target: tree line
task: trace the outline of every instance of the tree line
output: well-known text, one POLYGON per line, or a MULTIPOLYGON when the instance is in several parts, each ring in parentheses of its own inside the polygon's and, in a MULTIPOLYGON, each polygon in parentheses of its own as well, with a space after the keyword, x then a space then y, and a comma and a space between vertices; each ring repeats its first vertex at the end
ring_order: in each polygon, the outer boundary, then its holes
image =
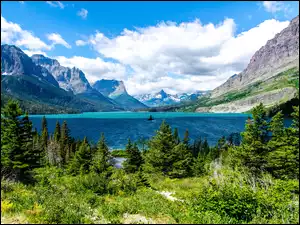
MULTIPOLYGON (((293 124, 289 128, 284 127, 283 113, 279 112, 269 121, 265 107, 261 104, 252 110, 252 119, 249 119, 242 134, 233 133, 227 138, 221 137, 215 146, 209 146, 207 140, 200 138, 191 143, 187 129, 181 141, 176 128, 173 130, 164 120, 156 133, 148 142, 148 148, 141 150, 136 142, 133 142, 129 139, 125 149, 126 159, 123 165, 123 169, 127 174, 138 173, 141 183, 148 185, 145 174, 158 173, 171 178, 179 178, 202 175, 206 173, 206 165, 220 158, 222 154, 231 153, 234 158, 232 163, 245 166, 258 177, 263 170, 271 173, 274 177, 282 179, 299 178, 299 107, 294 107, 293 118, 293 124)), ((87 174, 101 174, 108 178, 113 174, 113 158, 102 133, 96 146, 91 145, 86 137, 82 140, 76 140, 71 137, 66 121, 61 124, 57 122, 53 134, 49 135, 46 117, 42 118, 42 128, 40 133, 34 130, 27 114, 24 115, 17 101, 9 101, 2 110, 1 119, 1 176, 24 182, 32 182, 32 172, 35 168, 52 166, 62 168, 69 174, 73 176, 87 174)))

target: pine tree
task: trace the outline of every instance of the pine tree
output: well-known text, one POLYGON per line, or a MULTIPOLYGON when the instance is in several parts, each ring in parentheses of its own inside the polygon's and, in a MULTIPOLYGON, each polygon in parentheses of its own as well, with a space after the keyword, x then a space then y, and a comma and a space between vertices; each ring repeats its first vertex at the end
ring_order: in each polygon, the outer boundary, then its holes
POLYGON ((27 172, 39 166, 40 158, 40 154, 33 145, 33 137, 32 124, 29 120, 27 112, 22 118, 19 117, 23 114, 18 102, 9 100, 7 104, 4 108, 2 112, 1 121, 1 164, 2 176, 6 176, 13 177, 18 180, 25 180, 27 172))
POLYGON ((197 158, 194 160, 192 169, 193 171, 193 175, 197 176, 201 176, 201 175, 205 174, 206 171, 205 168, 206 159, 207 155, 203 154, 199 153, 201 154, 198 154, 197 158))
POLYGON ((299 178, 299 118, 297 114, 297 108, 295 111, 292 115, 293 115, 293 125, 289 128, 284 128, 284 122, 283 115, 280 111, 273 117, 270 123, 270 129, 272 133, 272 138, 268 144, 269 151, 267 160, 268 162, 267 169, 271 174, 277 178, 284 179, 288 179, 299 178), (297 125, 298 127, 298 133, 297 130, 297 125))
POLYGON ((91 164, 91 170, 99 174, 105 172, 110 172, 112 169, 112 165, 111 161, 112 157, 107 146, 105 142, 105 138, 103 133, 102 133, 98 143, 97 145, 97 149, 93 157, 91 164))
POLYGON ((127 158, 126 159, 123 163, 123 169, 128 173, 133 173, 138 171, 143 162, 143 159, 139 150, 135 142, 133 145, 130 139, 128 139, 128 142, 125 150, 127 154, 127 158))
POLYGON ((202 140, 200 136, 199 138, 195 140, 193 145, 192 148, 191 147, 193 157, 196 158, 198 157, 199 152, 201 152, 202 146, 202 140))
POLYGON ((189 132, 187 128, 184 135, 183 143, 187 146, 189 145, 189 139, 190 141, 189 136, 189 132))
POLYGON ((187 176, 191 173, 192 155, 190 151, 186 145, 182 143, 181 143, 177 145, 172 149, 170 158, 171 164, 171 169, 168 173, 169 176, 173 178, 182 178, 187 176))
POLYGON ((54 134, 54 141, 59 142, 61 137, 61 132, 59 120, 58 122, 57 120, 55 129, 54 134))
POLYGON ((246 125, 245 130, 242 134, 242 144, 238 149, 238 153, 244 165, 248 167, 253 173, 257 175, 264 171, 267 163, 267 156, 268 150, 267 143, 269 139, 268 133, 269 131, 269 125, 266 114, 266 110, 262 103, 261 103, 252 110, 253 120, 248 122, 246 125))
POLYGON ((61 133, 60 142, 60 150, 64 163, 66 162, 66 156, 67 152, 65 151, 69 148, 70 140, 70 132, 68 127, 66 121, 64 121, 61 128, 61 132, 60 135, 61 133))
POLYGON ((226 141, 225 136, 222 136, 218 141, 217 146, 218 150, 224 149, 226 147, 225 144, 226 146, 226 141))
POLYGON ((68 167, 68 172, 73 175, 84 174, 86 174, 90 172, 90 168, 92 160, 91 148, 90 147, 87 141, 86 137, 85 137, 81 144, 79 148, 76 152, 68 167))
POLYGON ((42 163, 45 164, 47 160, 46 159, 47 146, 49 137, 48 132, 47 121, 45 116, 43 116, 42 120, 41 131, 42 129, 42 134, 41 134, 39 142, 40 142, 40 147, 42 151, 42 163))
POLYGON ((145 158, 144 171, 148 173, 149 172, 158 172, 162 173, 166 175, 172 168, 171 154, 172 150, 176 145, 174 139, 171 128, 170 127, 165 121, 163 121, 159 129, 156 133, 156 134, 149 142, 149 149, 150 150, 146 151, 145 158))
POLYGON ((272 119, 270 123, 270 130, 272 133, 272 140, 274 140, 284 135, 284 122, 283 115, 281 111, 279 111, 272 119))
POLYGON ((43 132, 44 129, 48 129, 46 117, 44 115, 42 119, 42 124, 41 129, 43 132))
POLYGON ((241 141, 240 138, 241 140, 240 134, 238 133, 231 133, 228 138, 227 141, 228 139, 228 144, 231 146, 239 146, 241 141))
POLYGON ((203 143, 202 144, 201 151, 202 149, 203 154, 208 154, 210 151, 210 149, 207 139, 205 138, 203 143))
POLYGON ((173 134, 175 142, 176 145, 180 143, 180 140, 178 132, 178 128, 175 128, 174 131, 174 136, 173 134))

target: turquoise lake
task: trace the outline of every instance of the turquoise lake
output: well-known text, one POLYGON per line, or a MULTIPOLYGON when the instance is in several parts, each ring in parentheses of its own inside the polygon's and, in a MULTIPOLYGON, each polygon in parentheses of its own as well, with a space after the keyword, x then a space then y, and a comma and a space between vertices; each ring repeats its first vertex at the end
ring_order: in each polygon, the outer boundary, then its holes
MULTIPOLYGON (((92 112, 94 113, 70 114, 61 114, 45 115, 47 119, 49 133, 53 133, 55 127, 56 121, 62 122, 66 120, 72 136, 81 139, 86 136, 90 142, 96 143, 100 137, 100 133, 103 132, 106 138, 108 146, 112 149, 124 148, 129 137, 132 141, 136 141, 141 138, 147 139, 152 137, 164 119, 173 128, 171 129, 177 128, 182 139, 186 128, 189 132, 191 141, 199 137, 206 138, 210 145, 214 145, 222 135, 227 136, 231 133, 236 132, 242 132, 244 129, 246 120, 250 114, 228 113, 217 113, 193 113, 171 112, 99 112, 92 112), (148 121, 148 119, 151 114, 154 119, 153 121, 148 121)), ((39 132, 41 128, 41 120, 44 115, 30 115, 29 117, 35 127, 36 127, 39 132)))

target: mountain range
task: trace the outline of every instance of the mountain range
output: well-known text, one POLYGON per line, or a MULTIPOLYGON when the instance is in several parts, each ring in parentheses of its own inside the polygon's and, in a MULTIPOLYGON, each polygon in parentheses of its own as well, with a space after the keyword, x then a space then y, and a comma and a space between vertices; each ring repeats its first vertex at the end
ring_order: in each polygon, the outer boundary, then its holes
POLYGON ((160 91, 156 93, 152 94, 134 95, 136 96, 133 96, 141 102, 150 107, 164 106, 169 105, 178 104, 187 101, 194 101, 198 99, 198 97, 203 96, 211 92, 209 91, 197 91, 194 93, 189 93, 191 94, 186 93, 176 94, 169 94, 167 93, 163 90, 160 91))
POLYGON ((148 108, 146 106, 133 97, 128 94, 122 81, 110 80, 100 80, 96 82, 97 86, 92 87, 81 70, 75 67, 71 68, 61 66, 57 60, 49 58, 39 54, 34 55, 31 57, 27 56, 21 49, 13 45, 1 45, 1 94, 4 99, 15 98, 22 102, 27 102, 26 108, 30 105, 34 105, 41 109, 46 108, 39 113, 46 113, 49 106, 52 110, 56 107, 59 112, 73 112, 75 113, 89 111, 110 111, 131 110, 139 108, 148 108), (122 91, 107 94, 107 90, 99 84, 105 81, 108 82, 116 89, 122 91))
POLYGON ((268 107, 273 107, 299 97, 299 15, 291 21, 289 25, 254 53, 248 65, 241 73, 233 75, 223 84, 211 91, 198 91, 194 93, 169 94, 162 90, 156 93, 131 96, 127 92, 123 81, 101 79, 91 85, 85 76, 84 72, 77 68, 70 68, 62 66, 57 60, 40 55, 27 56, 21 49, 13 45, 1 45, 1 106, 10 98, 17 98, 29 113, 64 113, 94 111, 146 110, 150 106, 155 111, 163 110, 168 111, 224 112, 247 112, 261 102, 268 107))

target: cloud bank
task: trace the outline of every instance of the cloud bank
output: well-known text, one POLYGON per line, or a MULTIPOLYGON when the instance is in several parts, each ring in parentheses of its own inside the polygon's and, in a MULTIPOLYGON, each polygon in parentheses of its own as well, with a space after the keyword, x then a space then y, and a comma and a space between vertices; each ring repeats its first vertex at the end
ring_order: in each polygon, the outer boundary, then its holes
MULTIPOLYGON (((123 80, 129 93, 133 95, 156 92, 163 89, 171 93, 179 93, 213 89, 226 81, 232 75, 240 72, 246 68, 253 54, 269 40, 282 30, 289 25, 289 21, 280 21, 273 19, 264 21, 251 29, 236 35, 236 22, 229 17, 217 24, 202 24, 200 20, 178 24, 170 21, 159 23, 155 26, 139 27, 132 30, 126 29, 117 36, 110 38, 100 31, 96 31, 85 40, 77 40, 75 43, 77 47, 88 46, 100 55, 96 58, 87 58, 79 56, 75 56, 68 58, 62 55, 54 57, 63 65, 70 67, 74 66, 84 71, 88 80, 92 83, 100 79, 114 79, 123 80)), ((50 33, 45 36, 50 44, 46 43, 29 31, 22 29, 18 24, 8 21, 1 16, 1 43, 12 44, 22 48, 26 54, 43 53, 50 51, 57 45, 61 45, 67 48, 72 48, 58 33, 50 33)))
MULTIPOLYGON (((102 32, 97 31, 86 40, 77 40, 76 46, 90 45, 97 52, 105 57, 115 59, 122 64, 130 67, 134 72, 133 74, 126 76, 125 83, 128 88, 128 93, 135 94, 153 92, 157 91, 162 88, 172 90, 172 92, 203 90, 213 89, 227 80, 231 75, 241 72, 248 64, 252 55, 270 39, 283 29, 289 25, 288 21, 281 22, 275 19, 267 20, 249 30, 235 35, 236 25, 233 19, 227 18, 219 24, 202 24, 198 19, 192 22, 182 23, 178 24, 173 22, 162 22, 156 25, 132 30, 124 29, 120 35, 113 38, 108 38, 102 32), (169 74, 176 74, 176 77, 169 74)), ((87 75, 95 77, 102 75, 92 74, 87 75)), ((125 76, 120 72, 118 79, 125 76)))

